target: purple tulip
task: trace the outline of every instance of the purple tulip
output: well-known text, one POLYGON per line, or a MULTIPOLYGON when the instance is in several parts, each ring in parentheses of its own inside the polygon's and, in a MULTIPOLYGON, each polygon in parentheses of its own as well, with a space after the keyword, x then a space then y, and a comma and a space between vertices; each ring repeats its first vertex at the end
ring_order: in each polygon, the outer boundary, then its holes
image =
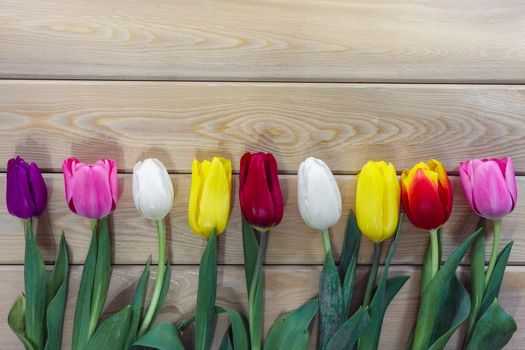
POLYGON ((463 187, 466 197, 471 207, 478 215, 491 220, 498 220, 510 213, 514 209, 517 199, 517 188, 514 167, 511 157, 499 158, 481 160, 477 159, 460 163, 459 169, 463 187))
POLYGON ((10 214, 23 219, 27 219, 34 216, 39 216, 44 210, 48 200, 47 193, 47 188, 41 172, 35 163, 27 164, 20 156, 8 160, 7 170, 6 199, 7 208, 10 214))

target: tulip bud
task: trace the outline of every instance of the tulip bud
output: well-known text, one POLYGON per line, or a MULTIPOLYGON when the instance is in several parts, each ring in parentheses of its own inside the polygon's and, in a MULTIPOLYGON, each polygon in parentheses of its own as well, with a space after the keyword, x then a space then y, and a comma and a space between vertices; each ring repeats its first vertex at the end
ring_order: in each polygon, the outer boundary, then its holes
POLYGON ((322 231, 327 229, 337 223, 341 215, 342 209, 342 201, 338 185, 329 167, 322 160, 310 157, 301 163, 298 172, 297 193, 299 210, 302 217, 308 226, 322 231))
POLYGON ((476 159, 460 163, 459 170, 464 192, 470 206, 477 214, 485 218, 493 220, 497 220, 509 214, 514 209, 517 199, 517 188, 514 167, 511 157, 498 158, 480 160, 476 159))
POLYGON ((62 166, 65 186, 66 201, 71 211, 81 216, 92 219, 99 219, 108 215, 115 210, 118 199, 118 187, 117 168, 115 162, 110 159, 99 160, 93 164, 87 164, 81 163, 77 158, 69 158, 64 161, 62 166))
POLYGON ((356 195, 356 218, 359 228, 364 235, 374 242, 378 243, 392 236, 397 229, 400 207, 400 186, 394 166, 390 163, 383 161, 378 162, 368 161, 357 176, 356 195))
POLYGON ((170 177, 164 165, 157 159, 149 158, 139 162, 134 166, 133 173, 133 182, 132 186, 134 203, 139 212, 145 217, 152 220, 157 220, 162 219, 168 214, 172 207, 174 194, 172 182, 170 177))
POLYGON ((214 157, 211 162, 207 160, 200 163, 196 160, 193 161, 192 168, 192 180, 189 204, 189 223, 190 227, 195 234, 208 238, 215 228, 217 236, 225 230, 228 222, 230 210, 231 182, 232 172, 231 161, 218 157, 214 157))
POLYGON ((407 169, 403 171, 401 178, 401 196, 403 208, 409 219, 415 226, 425 230, 433 230, 438 228, 444 224, 448 219, 452 210, 453 194, 450 182, 445 169, 439 161, 435 160, 431 160, 427 163, 421 162, 415 165, 410 171, 407 169))
POLYGON ((248 223, 262 231, 267 230, 280 223, 283 215, 283 201, 278 176, 277 162, 271 153, 257 153, 253 154, 246 152, 241 159, 239 180, 240 184, 239 192, 241 212, 248 223))
POLYGON ((47 188, 41 172, 36 163, 27 164, 20 156, 8 160, 6 180, 6 203, 8 211, 11 215, 18 217, 22 219, 27 219, 32 217, 41 215, 45 208, 48 199, 47 188))

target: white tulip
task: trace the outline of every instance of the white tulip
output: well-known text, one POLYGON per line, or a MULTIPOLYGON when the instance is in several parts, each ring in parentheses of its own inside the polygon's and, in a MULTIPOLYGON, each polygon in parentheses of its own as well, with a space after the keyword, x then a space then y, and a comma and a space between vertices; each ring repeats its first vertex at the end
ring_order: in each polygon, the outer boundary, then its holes
POLYGON ((342 202, 339 189, 335 179, 329 167, 321 160, 309 156, 300 166, 298 172, 298 182, 297 186, 298 204, 301 215, 306 224, 313 228, 323 231, 337 223, 341 215, 342 209, 342 202))
POLYGON ((138 162, 133 169, 133 182, 132 186, 134 203, 139 212, 148 219, 157 220, 164 218, 172 208, 174 193, 171 179, 164 165, 157 159, 149 158, 138 162))

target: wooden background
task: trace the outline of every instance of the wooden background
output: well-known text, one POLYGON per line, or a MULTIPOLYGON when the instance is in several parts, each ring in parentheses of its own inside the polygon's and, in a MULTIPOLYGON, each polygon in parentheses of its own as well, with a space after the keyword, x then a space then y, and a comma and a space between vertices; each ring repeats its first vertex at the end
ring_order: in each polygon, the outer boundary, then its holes
MULTIPOLYGON (((458 162, 469 158, 511 155, 519 175, 525 175, 525 3, 521 0, 328 0, 250 0, 240 1, 126 0, 0 0, 0 196, 5 197, 5 166, 7 159, 17 154, 42 166, 50 191, 49 209, 38 221, 38 238, 47 262, 51 264, 61 231, 66 233, 73 262, 64 347, 69 348, 73 309, 83 261, 90 239, 89 222, 70 213, 64 201, 61 161, 73 155, 87 162, 106 156, 114 158, 119 165, 121 197, 112 221, 115 264, 107 310, 114 311, 129 302, 143 263, 151 253, 156 259, 156 239, 153 224, 140 217, 131 200, 131 170, 136 161, 146 157, 158 157, 168 166, 176 188, 174 208, 168 219, 170 255, 175 262, 170 294, 160 318, 175 321, 189 315, 194 307, 198 264, 205 242, 190 232, 186 220, 192 159, 221 155, 232 159, 236 173, 240 156, 246 151, 273 151, 279 162, 286 207, 282 224, 271 232, 266 260, 266 330, 280 313, 292 309, 316 295, 323 253, 320 235, 304 225, 296 208, 296 169, 309 154, 324 159, 335 172, 343 194, 345 214, 354 207, 355 174, 368 159, 393 161, 398 171, 430 156, 442 160, 452 176, 455 196, 454 213, 444 229, 444 252, 446 256, 471 232, 477 219, 465 203, 457 174, 458 162)), ((409 273, 413 276, 388 309, 379 349, 399 350, 406 341, 417 311, 418 279, 427 235, 406 224, 391 274, 409 273)), ((0 203, 0 336, 2 349, 22 348, 6 324, 7 311, 23 288, 23 239, 21 223, 7 214, 3 199, 0 203)), ((525 239, 523 235, 525 205, 520 204, 503 222, 503 241, 516 240, 501 294, 501 303, 517 319, 519 329, 507 349, 525 349, 525 239)), ((235 191, 229 230, 220 237, 218 303, 246 309, 238 201, 235 191)), ((366 278, 373 250, 367 241, 360 250, 360 288, 366 278)), ((344 218, 331 232, 336 252, 341 247, 344 218)), ((519 193, 525 189, 525 177, 518 177, 519 193)), ((456 336, 447 349, 458 349, 456 336)))

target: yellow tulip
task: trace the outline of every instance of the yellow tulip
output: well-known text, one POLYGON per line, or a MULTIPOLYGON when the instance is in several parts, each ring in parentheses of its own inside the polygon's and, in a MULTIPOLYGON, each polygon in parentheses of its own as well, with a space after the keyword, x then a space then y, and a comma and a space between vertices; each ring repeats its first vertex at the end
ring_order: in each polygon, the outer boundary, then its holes
POLYGON ((371 240, 378 243, 392 236, 397 227, 400 210, 400 187, 394 166, 390 163, 383 161, 378 162, 368 161, 357 176, 356 199, 356 215, 357 223, 362 233, 371 240))
POLYGON ((201 162, 194 160, 192 166, 192 181, 189 204, 189 225, 193 232, 198 235, 207 238, 215 229, 217 235, 221 234, 225 229, 228 223, 230 208, 232 166, 230 161, 219 157, 214 157, 211 162, 208 160, 201 162))

